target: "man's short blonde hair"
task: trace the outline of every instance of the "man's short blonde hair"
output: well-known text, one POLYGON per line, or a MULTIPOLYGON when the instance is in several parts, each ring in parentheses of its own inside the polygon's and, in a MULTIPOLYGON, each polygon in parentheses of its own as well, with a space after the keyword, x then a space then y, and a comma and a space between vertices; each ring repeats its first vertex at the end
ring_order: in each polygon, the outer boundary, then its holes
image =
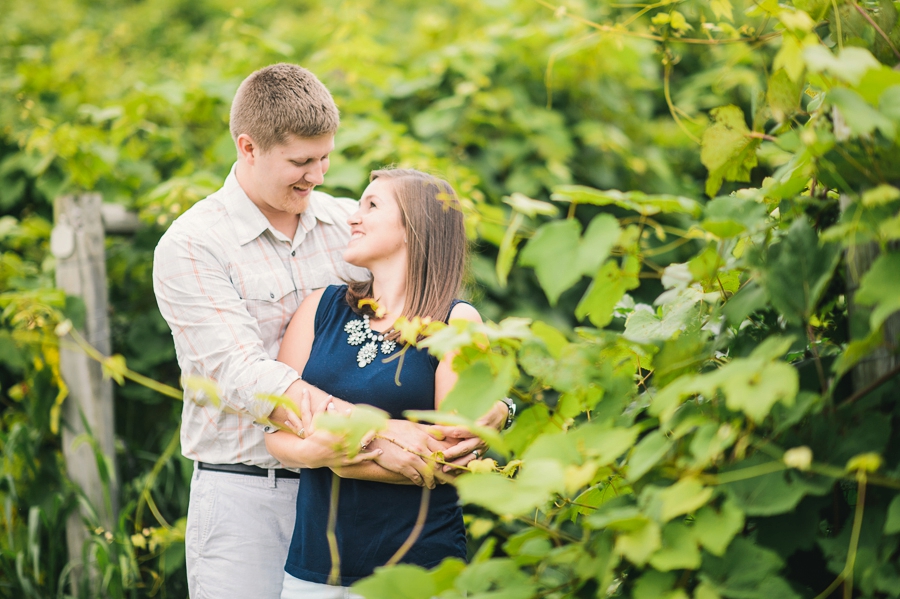
POLYGON ((241 134, 247 134, 263 152, 267 151, 273 147, 287 142, 289 137, 313 138, 336 133, 339 123, 339 112, 329 91, 313 73, 297 65, 285 63, 279 63, 256 71, 246 78, 237 90, 230 112, 230 130, 235 142, 241 134))

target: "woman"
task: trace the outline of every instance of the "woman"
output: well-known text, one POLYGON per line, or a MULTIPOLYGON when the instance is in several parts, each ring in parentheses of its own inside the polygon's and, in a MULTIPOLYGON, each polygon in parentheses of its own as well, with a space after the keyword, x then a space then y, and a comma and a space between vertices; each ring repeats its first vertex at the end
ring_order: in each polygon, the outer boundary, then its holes
MULTIPOLYGON (((406 409, 436 409, 456 380, 449 355, 439 362, 423 350, 407 349, 396 385, 398 360, 383 362, 401 350, 392 327, 397 318, 419 316, 445 321, 458 318, 480 322, 480 316, 472 306, 455 300, 463 277, 466 241, 463 218, 455 192, 448 183, 415 170, 373 171, 357 212, 348 219, 352 234, 343 258, 349 263, 369 269, 373 276, 367 282, 331 287, 313 293, 302 303, 287 330, 278 358, 300 371, 305 381, 344 400, 376 406, 399 420, 406 409), (365 299, 374 299, 380 309, 376 314, 367 303, 365 299)), ((367 576, 393 556, 413 530, 423 492, 419 486, 408 486, 409 480, 378 465, 377 439, 367 460, 334 470, 341 476, 336 531, 339 552, 341 584, 346 585, 367 576)), ((305 597, 346 597, 346 590, 327 586, 332 564, 326 534, 332 484, 332 470, 315 466, 334 463, 335 456, 313 465, 301 458, 303 441, 285 431, 268 436, 267 446, 273 455, 287 465, 311 467, 301 475, 296 524, 288 558, 282 598, 305 597)), ((431 492, 425 524, 417 540, 402 561, 430 568, 448 557, 466 557, 465 531, 454 487, 441 484, 431 492)), ((464 457, 463 464, 478 455, 464 457)), ((506 411, 505 404, 493 411, 506 411)))

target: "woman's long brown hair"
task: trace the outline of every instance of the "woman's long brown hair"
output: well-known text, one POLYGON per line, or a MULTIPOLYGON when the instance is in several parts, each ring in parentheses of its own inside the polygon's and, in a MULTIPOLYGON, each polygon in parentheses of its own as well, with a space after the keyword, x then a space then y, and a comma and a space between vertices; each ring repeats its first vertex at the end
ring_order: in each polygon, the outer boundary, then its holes
MULTIPOLYGON (((409 318, 416 316, 443 321, 447 319, 452 302, 459 294, 463 278, 467 246, 463 216, 459 200, 453 188, 447 181, 414 169, 386 169, 373 171, 369 182, 379 179, 390 181, 392 191, 398 203, 408 245, 407 284, 403 315, 409 318)), ((359 308, 359 300, 373 297, 372 278, 367 281, 349 283, 346 300, 355 313, 373 316, 375 312, 367 305, 359 308)))

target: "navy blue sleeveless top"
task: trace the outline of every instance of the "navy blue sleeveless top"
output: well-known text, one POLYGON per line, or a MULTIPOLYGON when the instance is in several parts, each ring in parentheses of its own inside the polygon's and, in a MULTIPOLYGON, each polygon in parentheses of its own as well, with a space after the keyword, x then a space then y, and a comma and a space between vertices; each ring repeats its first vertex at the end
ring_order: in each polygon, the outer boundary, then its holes
MULTIPOLYGON (((408 349, 400 374, 400 387, 395 381, 399 359, 384 364, 385 355, 380 350, 372 362, 361 368, 357 362, 358 346, 349 346, 345 325, 351 320, 363 320, 351 310, 345 299, 346 285, 328 287, 321 298, 315 318, 315 336, 308 361, 302 374, 303 380, 346 401, 371 405, 386 411, 392 418, 401 419, 403 410, 434 410, 434 379, 438 361, 424 350, 408 349)), ((345 586, 372 574, 375 568, 385 564, 409 536, 418 515, 422 492, 421 487, 350 479, 340 479, 336 533, 340 556, 341 584, 345 586)), ((333 473, 329 468, 303 469, 300 477, 296 521, 285 568, 286 572, 299 579, 326 584, 332 567, 326 536, 333 473)), ((466 535, 457 495, 453 485, 439 485, 431 493, 427 518, 420 537, 400 562, 431 568, 447 557, 466 558, 466 535)))

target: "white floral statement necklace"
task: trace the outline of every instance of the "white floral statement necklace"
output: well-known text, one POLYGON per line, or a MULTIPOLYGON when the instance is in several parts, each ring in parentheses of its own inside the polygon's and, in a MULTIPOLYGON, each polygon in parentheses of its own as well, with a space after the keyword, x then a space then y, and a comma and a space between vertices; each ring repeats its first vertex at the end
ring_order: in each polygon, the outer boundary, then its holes
POLYGON ((349 345, 354 346, 362 345, 357 354, 357 363, 360 368, 364 367, 374 361, 378 351, 378 343, 381 343, 381 352, 386 355, 391 354, 397 346, 396 341, 385 339, 385 334, 375 332, 370 328, 368 315, 364 315, 362 320, 356 319, 349 321, 343 329, 349 334, 347 341, 349 345))

